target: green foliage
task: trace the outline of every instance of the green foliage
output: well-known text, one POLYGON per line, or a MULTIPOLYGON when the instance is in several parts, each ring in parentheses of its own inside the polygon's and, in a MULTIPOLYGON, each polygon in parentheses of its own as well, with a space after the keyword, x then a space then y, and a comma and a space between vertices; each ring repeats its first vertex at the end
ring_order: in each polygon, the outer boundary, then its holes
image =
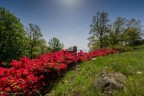
POLYGON ((117 17, 113 24, 111 26, 109 30, 108 39, 112 45, 115 45, 123 43, 129 45, 134 45, 134 44, 133 42, 140 39, 141 32, 141 28, 140 21, 135 19, 129 19, 118 17, 117 17))
POLYGON ((25 51, 27 43, 27 39, 24 28, 22 24, 18 18, 13 14, 6 9, 2 7, 0 7, 0 64, 3 61, 9 61, 13 59, 18 59, 25 54, 25 51))
POLYGON ((92 46, 91 44, 89 47, 89 51, 93 51, 97 49, 99 49, 99 42, 97 41, 98 42, 94 42, 92 46))
POLYGON ((137 29, 129 29, 126 33, 124 37, 125 42, 126 42, 131 46, 135 45, 139 43, 141 43, 137 41, 140 41, 141 37, 140 36, 140 31, 139 33, 137 29))
POLYGON ((48 48, 47 43, 45 40, 45 39, 42 38, 38 40, 37 43, 37 47, 39 47, 40 48, 39 53, 42 54, 47 52, 48 51, 47 48, 48 48))
MULTIPOLYGON (((89 51, 93 51, 100 48, 100 46, 99 48, 100 44, 99 40, 95 40, 95 42, 92 42, 94 43, 89 46, 89 51)), ((106 36, 103 36, 103 45, 102 43, 103 47, 105 47, 106 48, 110 46, 110 45, 109 41, 108 41, 106 36)))
POLYGON ((61 42, 60 44, 60 40, 56 38, 51 38, 53 39, 50 39, 48 43, 49 45, 48 50, 53 52, 56 51, 62 50, 64 46, 61 42))
POLYGON ((88 61, 84 62, 78 67, 74 70, 71 71, 67 73, 65 77, 57 84, 56 85, 52 91, 48 94, 45 96, 102 96, 103 94, 93 86, 93 81, 98 77, 101 72, 101 71, 105 70, 109 72, 113 71, 120 72, 127 76, 126 87, 124 90, 116 91, 111 95, 114 96, 142 96, 144 95, 143 90, 144 92, 144 85, 143 87, 144 81, 144 77, 143 79, 144 73, 144 65, 143 67, 144 57, 143 59, 144 53, 143 46, 139 46, 134 52, 127 52, 118 54, 114 54, 103 57, 98 57, 96 60, 92 61, 88 61), (137 73, 140 72, 142 73, 137 73))
POLYGON ((28 29, 27 27, 27 35, 29 39, 29 54, 31 58, 35 57, 35 55, 39 55, 46 52, 47 51, 47 47, 46 42, 43 38, 42 40, 42 34, 39 26, 35 24, 31 24, 30 22, 29 27, 28 29))
POLYGON ((117 50, 121 52, 124 52, 133 51, 133 48, 130 46, 118 45, 111 45, 110 47, 115 50, 117 50))
POLYGON ((37 42, 36 46, 35 47, 34 46, 32 50, 33 54, 32 52, 32 57, 34 57, 38 55, 44 54, 44 53, 48 52, 47 48, 48 48, 46 44, 46 41, 43 39, 39 39, 37 42))
MULTIPOLYGON (((141 40, 143 29, 142 31, 142 26, 139 20, 133 19, 135 18, 129 19, 124 18, 120 17, 117 17, 114 22, 110 23, 109 24, 108 13, 104 12, 97 12, 96 16, 93 17, 93 20, 91 25, 90 26, 90 32, 91 36, 88 38, 89 42, 88 47, 89 45, 90 50, 95 50, 95 48, 110 47, 112 45, 125 45, 134 46, 140 44, 142 44, 142 40, 141 40)), ((121 50, 128 50, 130 49, 126 47, 121 50)))
POLYGON ((99 41, 99 47, 102 48, 104 47, 104 38, 106 35, 108 28, 108 24, 109 20, 108 17, 108 13, 103 11, 102 12, 98 12, 97 11, 96 16, 93 16, 93 20, 91 25, 90 26, 90 33, 89 34, 93 35, 87 39, 90 41, 89 44, 90 45, 94 45, 92 44, 96 42, 94 41, 99 41))

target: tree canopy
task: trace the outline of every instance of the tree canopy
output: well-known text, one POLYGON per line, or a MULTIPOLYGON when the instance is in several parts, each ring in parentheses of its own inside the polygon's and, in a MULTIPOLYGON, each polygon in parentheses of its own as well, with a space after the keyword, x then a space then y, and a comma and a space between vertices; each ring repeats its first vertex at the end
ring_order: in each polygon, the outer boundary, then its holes
POLYGON ((64 46, 63 43, 60 43, 60 40, 54 37, 55 38, 50 39, 48 43, 49 45, 49 47, 48 47, 50 51, 53 51, 51 52, 62 50, 64 46))
POLYGON ((24 53, 26 46, 25 48, 27 38, 26 35, 24 27, 20 21, 20 19, 19 19, 12 13, 6 9, 2 7, 0 7, 0 63, 7 60, 8 61, 12 60, 13 59, 17 59, 21 57, 21 56, 25 54, 24 53))
POLYGON ((110 20, 108 18, 108 13, 103 11, 101 12, 97 12, 96 16, 93 17, 93 20, 91 25, 90 26, 90 34, 91 36, 87 39, 89 40, 89 44, 90 50, 96 49, 98 48, 109 47, 117 45, 128 46, 132 46, 139 43, 138 42, 141 40, 141 33, 143 32, 142 27, 140 20, 136 20, 135 18, 128 19, 126 18, 118 17, 113 21, 115 22, 109 22, 110 20))
POLYGON ((38 54, 45 53, 47 51, 47 47, 46 42, 42 37, 44 35, 42 35, 40 27, 38 25, 30 23, 28 28, 27 29, 27 34, 29 41, 29 54, 31 58, 38 54))
POLYGON ((128 19, 120 17, 117 17, 112 25, 109 29, 108 39, 110 42, 110 44, 114 45, 118 44, 123 43, 130 45, 131 45, 133 41, 140 39, 141 27, 140 21, 133 18, 132 19, 128 19))
POLYGON ((102 48, 104 47, 104 38, 107 32, 108 28, 108 24, 109 20, 108 17, 108 13, 103 11, 101 12, 97 12, 95 17, 94 15, 93 17, 92 24, 90 26, 90 33, 89 34, 93 35, 89 38, 90 42, 89 45, 93 45, 95 42, 99 42, 99 47, 102 48))

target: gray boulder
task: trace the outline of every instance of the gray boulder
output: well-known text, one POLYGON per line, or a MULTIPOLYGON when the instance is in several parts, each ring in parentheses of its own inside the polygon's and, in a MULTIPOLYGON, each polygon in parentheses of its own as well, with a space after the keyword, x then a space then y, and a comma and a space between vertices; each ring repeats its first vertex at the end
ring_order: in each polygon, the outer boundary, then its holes
POLYGON ((112 73, 108 72, 102 72, 98 78, 98 79, 93 82, 95 83, 93 83, 95 88, 99 90, 101 90, 101 92, 106 92, 110 93, 116 90, 120 90, 124 89, 125 86, 126 76, 119 72, 110 72, 112 73))

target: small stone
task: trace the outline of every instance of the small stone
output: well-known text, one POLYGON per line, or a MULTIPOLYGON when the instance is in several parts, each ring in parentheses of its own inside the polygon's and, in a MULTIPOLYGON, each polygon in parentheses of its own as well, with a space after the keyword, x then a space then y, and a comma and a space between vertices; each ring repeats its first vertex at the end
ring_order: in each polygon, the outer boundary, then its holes
POLYGON ((139 74, 142 74, 142 71, 138 71, 135 73, 139 74))
POLYGON ((98 58, 92 58, 92 60, 96 60, 98 58))

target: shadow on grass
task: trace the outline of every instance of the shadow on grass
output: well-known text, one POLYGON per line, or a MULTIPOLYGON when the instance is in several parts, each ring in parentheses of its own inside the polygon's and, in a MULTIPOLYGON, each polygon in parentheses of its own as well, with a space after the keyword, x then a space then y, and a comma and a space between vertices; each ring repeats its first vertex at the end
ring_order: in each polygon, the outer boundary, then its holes
POLYGON ((66 69, 68 70, 62 70, 61 69, 60 74, 58 72, 54 71, 46 75, 48 76, 45 77, 48 77, 45 82, 46 85, 44 87, 41 91, 42 96, 43 96, 51 92, 56 85, 64 78, 67 72, 74 70, 78 67, 79 64, 80 66, 80 63, 76 63, 78 64, 69 64, 68 68, 66 69))

